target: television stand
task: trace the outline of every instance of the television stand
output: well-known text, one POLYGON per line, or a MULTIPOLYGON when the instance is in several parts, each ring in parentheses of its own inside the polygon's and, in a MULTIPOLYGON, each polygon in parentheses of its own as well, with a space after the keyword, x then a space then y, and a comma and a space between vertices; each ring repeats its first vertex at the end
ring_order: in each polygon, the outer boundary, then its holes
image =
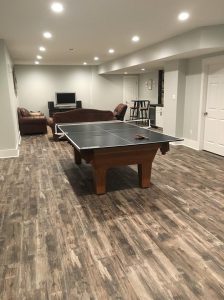
POLYGON ((76 105, 57 105, 53 108, 60 109, 72 109, 76 108, 76 105))
POLYGON ((57 105, 59 106, 53 106, 49 107, 49 117, 52 117, 54 113, 59 112, 64 112, 78 108, 81 108, 82 107, 80 102, 82 101, 77 101, 76 105, 74 106, 75 105, 71 106, 65 106, 61 105, 63 106, 57 105))

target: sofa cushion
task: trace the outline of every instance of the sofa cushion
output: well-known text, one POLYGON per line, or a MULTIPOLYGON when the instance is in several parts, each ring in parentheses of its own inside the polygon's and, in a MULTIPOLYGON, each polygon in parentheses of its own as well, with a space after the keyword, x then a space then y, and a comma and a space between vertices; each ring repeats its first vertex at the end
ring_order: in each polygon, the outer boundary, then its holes
POLYGON ((44 115, 43 113, 39 111, 40 112, 32 112, 31 110, 30 115, 30 116, 35 117, 45 116, 44 115))

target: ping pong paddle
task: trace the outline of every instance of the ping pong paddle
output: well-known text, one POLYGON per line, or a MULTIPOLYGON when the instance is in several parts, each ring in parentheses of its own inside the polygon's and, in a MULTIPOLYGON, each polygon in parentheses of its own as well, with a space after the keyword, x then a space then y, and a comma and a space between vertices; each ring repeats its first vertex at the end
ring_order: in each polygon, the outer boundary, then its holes
POLYGON ((140 139, 138 140, 143 139, 149 139, 149 138, 143 135, 137 134, 135 135, 135 139, 140 139))

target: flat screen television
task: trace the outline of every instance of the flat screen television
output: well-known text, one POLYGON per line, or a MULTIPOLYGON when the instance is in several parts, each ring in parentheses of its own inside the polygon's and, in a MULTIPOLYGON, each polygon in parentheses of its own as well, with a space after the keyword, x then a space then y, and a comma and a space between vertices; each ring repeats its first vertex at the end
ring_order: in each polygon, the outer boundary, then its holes
POLYGON ((76 94, 74 93, 63 93, 59 92, 59 94, 57 91, 56 96, 56 105, 62 105, 60 106, 67 105, 75 105, 76 99, 76 94))

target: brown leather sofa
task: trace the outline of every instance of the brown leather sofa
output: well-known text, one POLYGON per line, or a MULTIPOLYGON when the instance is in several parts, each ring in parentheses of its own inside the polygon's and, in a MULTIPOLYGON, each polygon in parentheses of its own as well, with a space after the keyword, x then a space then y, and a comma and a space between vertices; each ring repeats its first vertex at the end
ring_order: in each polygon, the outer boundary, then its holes
POLYGON ((93 109, 76 109, 64 112, 60 112, 54 113, 52 118, 48 118, 47 122, 50 127, 51 127, 54 139, 57 141, 58 137, 55 133, 55 124, 64 123, 74 123, 87 122, 106 121, 115 120, 114 116, 112 111, 108 111, 93 109))
POLYGON ((24 108, 18 108, 17 110, 18 116, 18 120, 20 132, 21 135, 32 134, 46 134, 47 132, 47 120, 43 113, 39 112, 31 112, 24 108))

